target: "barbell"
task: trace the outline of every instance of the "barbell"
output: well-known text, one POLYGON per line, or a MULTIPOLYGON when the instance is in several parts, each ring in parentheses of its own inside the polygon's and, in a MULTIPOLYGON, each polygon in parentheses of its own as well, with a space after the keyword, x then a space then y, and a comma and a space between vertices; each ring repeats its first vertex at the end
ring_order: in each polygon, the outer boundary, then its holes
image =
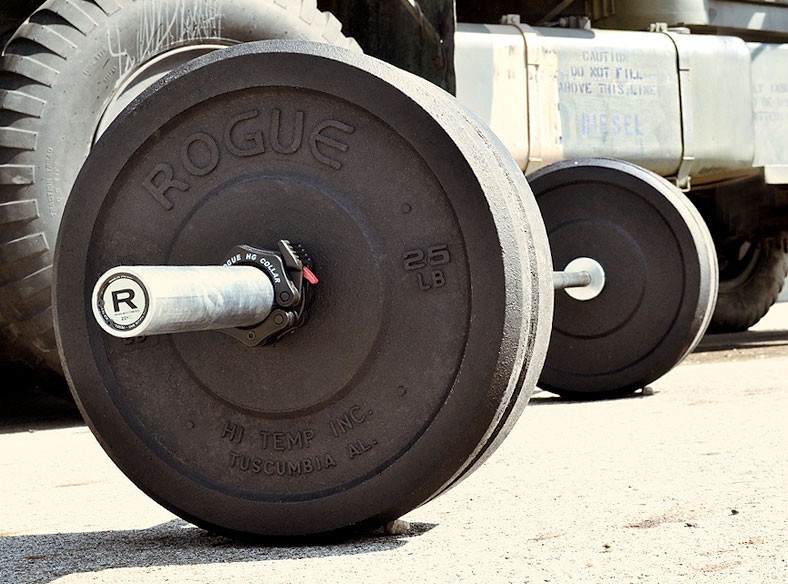
MULTIPOLYGON (((284 536, 305 535, 382 525, 439 495, 473 472, 501 443, 527 403, 546 362, 561 357, 565 347, 550 344, 554 301, 575 303, 591 310, 618 294, 623 281, 646 297, 664 274, 632 272, 605 252, 603 228, 585 251, 557 247, 548 210, 564 197, 565 167, 547 167, 534 180, 536 199, 521 171, 490 130, 439 88, 376 60, 328 46, 279 41, 236 46, 201 57, 155 85, 121 114, 99 141, 81 171, 64 212, 56 249, 54 301, 56 332, 66 375, 86 420, 112 459, 141 489, 170 510, 199 525, 224 533, 284 536), (552 272, 550 245, 559 250, 560 272, 552 272)), ((674 311, 661 341, 678 360, 694 341, 708 307, 700 293, 690 319, 674 311)), ((640 168, 611 161, 577 161, 571 168, 608 172, 607 181, 652 184, 650 197, 676 194, 640 168)), ((682 279, 682 290, 707 285, 701 268, 682 279)), ((667 214, 671 231, 700 228, 667 214)), ((582 191, 596 200, 599 176, 582 191)), ((610 385, 592 395, 633 390, 610 385)), ((689 261, 698 250, 680 248, 689 261)), ((648 267, 651 247, 640 253, 648 267)), ((690 247, 707 240, 693 234, 690 247)))
MULTIPOLYGON (((150 335, 257 327, 267 319, 276 306, 274 284, 278 272, 270 272, 269 262, 257 259, 265 253, 272 255, 276 253, 257 250, 256 253, 244 252, 249 263, 242 266, 243 257, 239 254, 231 256, 237 263, 228 260, 225 265, 237 268, 229 271, 218 266, 121 266, 110 269, 99 278, 92 292, 92 308, 95 319, 105 332, 119 338, 130 338, 150 335)), ((575 290, 583 288, 588 292, 577 292, 578 299, 589 300, 597 296, 604 287, 605 276, 602 266, 592 258, 577 258, 567 266, 567 270, 553 272, 553 289, 575 290)), ((308 267, 299 265, 296 269, 309 274, 309 279, 317 284, 317 278, 308 267)), ((279 248, 289 246, 290 242, 282 241, 279 248)), ((277 324, 286 322, 283 317, 277 324)), ((258 343, 268 339, 259 338, 258 343)))

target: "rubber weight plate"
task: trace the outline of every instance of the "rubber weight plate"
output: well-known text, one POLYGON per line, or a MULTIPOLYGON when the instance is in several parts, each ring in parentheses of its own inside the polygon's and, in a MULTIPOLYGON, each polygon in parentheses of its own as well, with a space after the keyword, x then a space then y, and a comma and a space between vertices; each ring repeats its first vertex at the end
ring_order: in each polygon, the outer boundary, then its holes
POLYGON ((541 169, 528 177, 547 226, 555 270, 562 270, 577 257, 590 257, 602 265, 606 275, 605 287, 595 299, 578 301, 562 290, 556 290, 554 323, 547 360, 538 385, 563 396, 578 398, 612 397, 635 391, 669 371, 696 346, 707 327, 716 301, 718 283, 716 253, 708 230, 691 202, 666 179, 630 163, 599 158, 561 162, 541 169))
POLYGON ((199 525, 224 532, 269 535, 305 535, 380 524, 398 517, 451 486, 477 466, 506 435, 536 383, 547 349, 553 297, 546 232, 527 183, 500 143, 448 95, 428 83, 371 58, 327 46, 288 42, 246 44, 207 55, 163 80, 122 114, 99 142, 82 171, 65 210, 58 243, 54 300, 56 328, 66 374, 89 425, 113 460, 141 489, 170 510, 199 525), (90 313, 89 294, 100 273, 116 265, 217 265, 236 244, 272 249, 280 238, 301 244, 313 259, 318 278, 307 324, 271 346, 248 347, 221 333, 206 331, 123 341, 103 333, 90 313))

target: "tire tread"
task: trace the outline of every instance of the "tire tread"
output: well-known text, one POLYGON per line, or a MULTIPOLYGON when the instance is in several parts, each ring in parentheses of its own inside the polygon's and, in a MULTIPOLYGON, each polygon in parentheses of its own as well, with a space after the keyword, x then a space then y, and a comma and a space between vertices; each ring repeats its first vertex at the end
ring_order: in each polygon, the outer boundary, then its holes
POLYGON ((18 222, 30 221, 39 218, 38 202, 34 199, 23 200, 0 203, 0 226, 18 222))
POLYGON ((750 328, 763 318, 777 300, 788 274, 788 253, 772 244, 765 244, 761 252, 763 256, 751 277, 739 287, 732 290, 721 290, 717 300, 717 305, 709 327, 710 333, 727 333, 742 332, 750 328))
POLYGON ((52 87, 59 73, 57 70, 32 57, 14 53, 12 51, 14 43, 12 39, 6 47, 3 58, 3 71, 16 74, 48 88, 52 87))
POLYGON ((0 244, 0 263, 7 264, 18 262, 28 257, 40 255, 50 250, 44 233, 31 233, 31 234, 0 244))
POLYGON ((98 24, 88 13, 79 6, 85 2, 77 2, 73 0, 64 0, 59 3, 54 3, 50 5, 50 10, 58 15, 66 21, 84 36, 87 36, 98 24))
MULTIPOLYGON (((31 165, 11 164, 0 164, 0 187, 5 186, 21 186, 34 184, 35 180, 35 167, 31 165)), ((0 196, 0 200, 4 199, 0 196)))
POLYGON ((0 111, 4 110, 10 112, 24 115, 33 118, 40 118, 47 101, 45 101, 22 91, 16 90, 12 90, 0 89, 0 111))

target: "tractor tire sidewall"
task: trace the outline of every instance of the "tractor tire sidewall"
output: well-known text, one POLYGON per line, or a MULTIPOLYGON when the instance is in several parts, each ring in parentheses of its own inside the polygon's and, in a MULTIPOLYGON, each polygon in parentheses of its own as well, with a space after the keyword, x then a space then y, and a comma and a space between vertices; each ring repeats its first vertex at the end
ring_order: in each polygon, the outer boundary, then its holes
POLYGON ((780 247, 760 242, 755 266, 750 267, 749 276, 736 284, 721 282, 715 310, 709 328, 709 333, 725 333, 740 332, 746 330, 758 322, 769 310, 776 301, 782 289, 784 281, 788 273, 788 255, 780 247))
POLYGON ((314 0, 198 0, 189 3, 182 0, 48 0, 16 31, 5 48, 0 83, 0 209, 5 202, 13 212, 0 213, 0 321, 3 330, 0 345, 11 345, 20 356, 59 371, 60 363, 56 348, 51 313, 51 267, 59 223, 67 197, 94 140, 99 121, 117 90, 139 69, 164 54, 181 47, 199 45, 230 45, 253 40, 298 39, 326 42, 360 50, 356 42, 341 35, 341 25, 332 15, 318 11, 314 0))

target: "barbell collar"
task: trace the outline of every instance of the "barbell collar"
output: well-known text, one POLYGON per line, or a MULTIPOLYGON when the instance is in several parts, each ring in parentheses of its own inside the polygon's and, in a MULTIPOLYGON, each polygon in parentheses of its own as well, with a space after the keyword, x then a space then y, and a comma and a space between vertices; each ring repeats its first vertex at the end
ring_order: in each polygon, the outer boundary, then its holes
POLYGON ((269 277, 257 267, 241 266, 121 266, 110 269, 99 278, 94 288, 91 302, 94 316, 103 330, 116 337, 127 338, 150 335, 252 326, 261 323, 270 313, 274 304, 274 287, 269 277))

